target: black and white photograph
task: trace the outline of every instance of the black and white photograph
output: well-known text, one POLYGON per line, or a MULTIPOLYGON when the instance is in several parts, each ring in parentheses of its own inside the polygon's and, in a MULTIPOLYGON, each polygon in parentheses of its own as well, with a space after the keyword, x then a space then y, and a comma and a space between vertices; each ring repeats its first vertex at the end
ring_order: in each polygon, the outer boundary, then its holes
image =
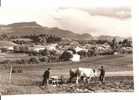
MULTIPOLYGON (((34 7, 32 2, 32 8, 29 8, 27 2, 22 2, 24 6, 19 4, 18 7, 11 7, 15 5, 10 0, 6 0, 12 3, 8 7, 1 2, 0 13, 0 96, 11 95, 36 94, 56 94, 79 93, 109 93, 134 92, 133 50, 133 43, 131 27, 132 27, 131 22, 132 17, 131 12, 131 8, 132 0, 45 0, 50 2, 46 3, 41 3, 43 7, 38 7, 34 0, 29 0, 34 2, 34 7)), ((21 2, 20 0, 12 0, 16 2, 21 2)))

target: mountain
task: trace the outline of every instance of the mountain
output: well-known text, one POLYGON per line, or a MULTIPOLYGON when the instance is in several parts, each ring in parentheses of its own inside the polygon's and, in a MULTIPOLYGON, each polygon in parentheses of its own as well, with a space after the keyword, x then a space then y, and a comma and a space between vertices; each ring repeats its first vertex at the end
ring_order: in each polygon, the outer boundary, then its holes
POLYGON ((19 23, 15 23, 6 25, 9 27, 33 27, 31 28, 35 27, 33 28, 37 27, 41 27, 41 25, 40 25, 35 22, 23 22, 19 23))
POLYGON ((15 23, 2 26, 4 25, 1 25, 0 28, 0 34, 8 34, 8 36, 16 36, 18 37, 30 35, 35 35, 42 34, 53 35, 58 36, 63 38, 74 39, 80 40, 81 39, 83 40, 86 39, 84 40, 88 39, 92 39, 92 36, 91 35, 86 33, 84 34, 75 33, 71 31, 67 30, 65 30, 55 27, 49 28, 51 27, 46 27, 42 26, 35 22, 22 22, 20 23, 15 23))
POLYGON ((83 39, 88 40, 93 39, 92 35, 91 35, 88 33, 83 33, 85 34, 80 34, 79 37, 80 39, 85 40, 83 39))
POLYGON ((90 34, 86 33, 82 34, 76 33, 71 32, 71 31, 60 29, 56 27, 52 28, 46 28, 47 35, 48 34, 50 34, 63 37, 66 38, 76 39, 81 40, 79 39, 84 40, 88 40, 93 38, 90 34))

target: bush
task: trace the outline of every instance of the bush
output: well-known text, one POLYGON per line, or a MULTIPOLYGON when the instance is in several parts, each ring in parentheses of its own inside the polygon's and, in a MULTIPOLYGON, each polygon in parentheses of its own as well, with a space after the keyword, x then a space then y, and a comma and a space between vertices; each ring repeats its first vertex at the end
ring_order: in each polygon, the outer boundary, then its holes
POLYGON ((40 62, 38 58, 36 57, 32 57, 31 59, 30 57, 29 63, 39 63, 40 62))
POLYGON ((42 51, 39 53, 43 56, 49 55, 48 54, 48 50, 46 49, 42 51))
POLYGON ((41 61, 39 62, 48 62, 48 57, 42 57, 38 59, 41 61))
POLYGON ((64 51, 64 52, 60 57, 60 58, 62 61, 66 61, 70 60, 71 57, 72 59, 73 55, 72 54, 66 51, 64 51))
POLYGON ((30 51, 28 55, 31 56, 37 56, 41 55, 37 52, 33 51, 31 53, 30 51))
POLYGON ((24 59, 19 59, 21 60, 16 60, 15 63, 20 64, 24 64, 28 62, 24 59))

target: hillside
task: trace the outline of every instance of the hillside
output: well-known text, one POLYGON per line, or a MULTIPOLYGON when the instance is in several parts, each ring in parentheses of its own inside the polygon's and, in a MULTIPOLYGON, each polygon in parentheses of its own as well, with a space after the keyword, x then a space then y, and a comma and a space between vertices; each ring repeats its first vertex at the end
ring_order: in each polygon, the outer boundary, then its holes
POLYGON ((67 30, 60 29, 56 27, 49 28, 47 27, 42 26, 35 22, 22 22, 20 23, 16 23, 10 24, 3 26, 1 24, 0 28, 0 32, 1 34, 5 33, 3 34, 8 34, 8 36, 15 36, 19 37, 27 35, 36 35, 40 34, 55 35, 63 38, 74 39, 78 39, 76 40, 83 39, 81 40, 91 39, 92 37, 91 35, 86 33, 87 34, 82 34, 80 35, 79 33, 75 33, 71 31, 67 30))

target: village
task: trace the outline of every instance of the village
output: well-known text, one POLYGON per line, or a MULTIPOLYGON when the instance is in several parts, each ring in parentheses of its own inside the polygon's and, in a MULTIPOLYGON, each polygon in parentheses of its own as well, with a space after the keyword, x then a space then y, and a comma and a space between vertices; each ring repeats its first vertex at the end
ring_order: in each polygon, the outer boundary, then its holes
POLYGON ((43 62, 56 62, 63 61, 76 60, 74 57, 77 57, 77 62, 78 61, 83 58, 88 57, 96 56, 101 55, 110 55, 127 54, 131 54, 132 52, 132 41, 127 39, 123 39, 122 41, 117 41, 114 37, 113 40, 106 41, 108 40, 87 40, 83 41, 75 40, 63 39, 59 42, 51 43, 43 43, 37 42, 39 43, 35 43, 29 38, 18 38, 16 39, 12 39, 9 41, 0 41, 0 55, 1 55, 3 60, 0 61, 2 63, 7 63, 7 61, 11 62, 20 63, 29 63, 29 60, 30 60, 31 63, 43 62), (31 58, 28 60, 27 62, 27 58, 31 58), (17 57, 16 56, 16 55, 21 55, 17 57), (6 57, 7 54, 9 57, 6 57), (9 54, 12 57, 10 58, 9 54), (2 55, 6 55, 4 56, 2 56, 2 55), (14 60, 12 58, 13 56, 14 60), (5 57, 5 59, 3 58, 5 57), (32 62, 31 61, 32 59, 32 62))

